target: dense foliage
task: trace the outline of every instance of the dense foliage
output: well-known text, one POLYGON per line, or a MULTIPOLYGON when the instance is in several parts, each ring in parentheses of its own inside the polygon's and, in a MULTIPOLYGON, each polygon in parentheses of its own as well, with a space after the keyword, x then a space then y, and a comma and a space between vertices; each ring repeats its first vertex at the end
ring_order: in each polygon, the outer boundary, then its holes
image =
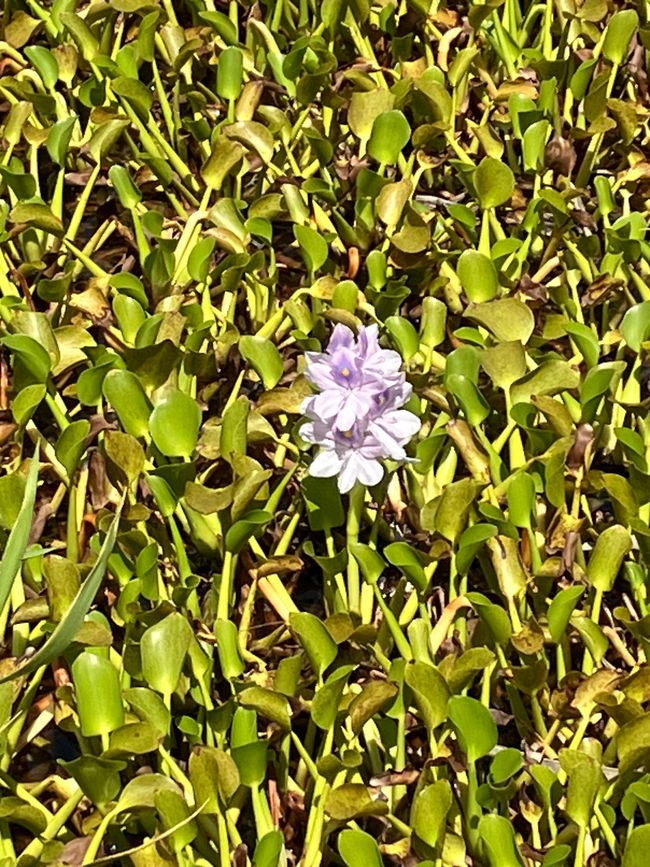
POLYGON ((645 866, 650 843, 649 476, 650 247, 647 242, 649 13, 600 0, 441 2, 422 0, 282 0, 214 5, 214 0, 4 0, 0 27, 0 451, 0 625, 5 653, 0 668, 0 864, 255 865, 587 865, 645 866), (323 351, 337 322, 354 329, 378 323, 382 346, 399 351, 413 393, 406 408, 422 420, 405 464, 390 463, 380 484, 341 495, 335 482, 307 475, 315 451, 299 434, 308 384, 305 353, 323 351))

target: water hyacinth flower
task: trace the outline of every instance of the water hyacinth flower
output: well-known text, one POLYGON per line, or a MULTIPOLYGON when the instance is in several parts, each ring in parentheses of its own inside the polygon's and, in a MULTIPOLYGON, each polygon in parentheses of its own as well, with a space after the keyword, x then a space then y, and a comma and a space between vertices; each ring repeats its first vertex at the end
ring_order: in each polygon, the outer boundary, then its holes
POLYGON ((321 391, 305 400, 303 410, 310 420, 300 428, 301 437, 321 447, 308 472, 315 477, 338 477, 338 488, 343 493, 350 491, 357 482, 367 485, 375 485, 382 479, 384 471, 382 461, 386 459, 401 461, 408 459, 404 447, 420 429, 420 421, 416 415, 402 408, 411 396, 412 388, 406 381, 401 358, 397 352, 380 348, 378 340, 378 329, 376 325, 361 328, 357 339, 347 326, 339 324, 335 327, 326 352, 307 354, 307 379, 321 391))

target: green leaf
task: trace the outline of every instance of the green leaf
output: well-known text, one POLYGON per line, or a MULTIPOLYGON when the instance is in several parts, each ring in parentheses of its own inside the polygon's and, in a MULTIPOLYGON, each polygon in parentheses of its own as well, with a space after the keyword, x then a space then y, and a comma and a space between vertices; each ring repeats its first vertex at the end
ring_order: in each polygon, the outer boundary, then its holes
POLYGON ((121 424, 125 431, 135 437, 146 436, 149 432, 149 421, 152 411, 152 406, 137 376, 130 371, 120 370, 109 370, 103 380, 102 389, 104 397, 110 403, 117 414, 121 424))
POLYGON ((128 723, 113 731, 110 737, 108 749, 105 754, 110 757, 116 757, 130 755, 142 755, 156 751, 163 737, 148 721, 128 723))
POLYGON ((228 139, 225 135, 221 134, 214 139, 211 154, 201 170, 202 177, 207 186, 217 191, 221 189, 226 178, 241 161, 245 155, 245 149, 238 142, 228 139))
POLYGON ((448 712, 449 717, 456 731, 462 748, 471 764, 489 753, 497 743, 498 739, 496 723, 489 710, 478 700, 465 696, 454 696, 449 699, 448 712))
POLYGON ((149 428, 155 445, 164 455, 169 457, 178 456, 189 459, 195 448, 202 419, 202 413, 195 399, 181 391, 174 391, 165 400, 154 407, 149 422, 149 428))
POLYGON ((238 696, 239 703, 245 707, 251 708, 264 717, 274 722, 287 732, 291 727, 290 707, 287 698, 269 689, 257 686, 252 686, 243 690, 238 696))
POLYGON ((47 392, 47 387, 43 384, 35 384, 23 387, 13 400, 11 408, 14 419, 18 425, 25 425, 30 419, 44 398, 47 392))
POLYGON ((256 537, 262 533, 267 524, 271 521, 273 516, 268 512, 261 510, 254 510, 246 514, 246 515, 231 526, 226 535, 225 544, 227 550, 233 553, 238 553, 252 536, 256 537))
POLYGON ((403 211, 411 196, 413 191, 413 187, 410 179, 404 179, 398 182, 386 184, 381 190, 376 202, 376 209, 379 217, 386 226, 388 235, 392 234, 400 219, 403 211))
POLYGON ((111 82, 111 87, 112 91, 126 101, 136 112, 142 120, 146 120, 149 116, 149 112, 153 104, 153 94, 147 86, 138 80, 124 76, 120 76, 111 82))
POLYGON ((576 344, 588 368, 592 368, 597 364, 600 353, 600 348, 597 334, 589 327, 583 323, 571 322, 567 322, 564 327, 576 344))
POLYGON ((125 119, 117 118, 102 123, 93 133, 88 143, 88 150, 97 164, 102 164, 104 158, 118 141, 129 125, 129 121, 125 119))
POLYGON ((353 734, 359 733, 367 721, 393 703, 399 691, 398 684, 384 681, 372 681, 363 687, 362 692, 355 696, 349 707, 349 712, 353 734))
POLYGON ((447 718, 447 710, 450 693, 445 679, 437 669, 427 663, 420 661, 413 661, 408 663, 405 669, 405 681, 414 694, 416 702, 421 712, 429 733, 447 718))
POLYGON ((24 52, 36 69, 47 90, 52 90, 58 81, 59 75, 59 67, 56 58, 45 46, 36 45, 25 47, 24 52))
POLYGON ((199 240, 192 250, 189 257, 187 266, 190 277, 198 283, 204 283, 209 273, 212 255, 216 244, 215 238, 207 237, 199 240))
POLYGON ((131 709, 142 720, 150 723, 160 735, 167 735, 170 729, 171 721, 171 713, 159 695, 150 689, 143 687, 133 687, 123 690, 123 696, 131 709))
POLYGON ((151 809, 155 807, 155 800, 160 791, 166 790, 177 793, 179 788, 169 777, 156 773, 145 773, 132 778, 125 786, 116 805, 109 815, 116 816, 123 812, 129 812, 139 809, 151 809))
POLYGON ((513 383, 525 375, 527 369, 526 362, 526 355, 520 340, 501 342, 495 346, 485 350, 481 354, 481 365, 496 387, 507 391, 513 383))
POLYGON ((515 185, 515 179, 512 171, 507 164, 491 157, 485 157, 475 170, 473 181, 482 209, 497 207, 509 201, 514 193, 515 185))
POLYGON ((527 576, 520 558, 518 544, 515 540, 508 536, 498 535, 487 540, 486 544, 491 556, 492 563, 495 570, 501 591, 508 600, 519 598, 525 591, 527 584, 527 576))
POLYGON ((400 316, 390 316, 385 321, 385 325, 393 340, 397 346, 404 360, 408 362, 417 352, 419 348, 419 338, 414 326, 411 322, 400 316))
MULTIPOLYGON (((253 368, 260 377, 266 389, 270 390, 276 386, 282 377, 284 370, 282 357, 276 346, 267 338, 257 336, 243 335, 239 341, 238 348, 241 355, 253 368)), ((303 227, 294 227, 298 230, 303 227)))
POLYGON ((406 577, 422 592, 426 589, 427 581, 423 568, 426 561, 420 552, 405 542, 394 542, 384 548, 384 555, 390 564, 399 568, 406 577))
POLYGON ((620 325, 620 329, 627 344, 634 352, 640 352, 642 343, 650 338, 650 301, 644 301, 629 308, 626 312, 620 325))
POLYGON ((97 805, 107 804, 117 797, 122 787, 120 772, 127 767, 126 762, 118 760, 97 757, 89 755, 83 755, 71 761, 65 761, 59 760, 59 764, 65 769, 78 784, 84 795, 97 805))
POLYGON ((46 383, 52 366, 52 361, 46 348, 33 338, 25 334, 14 334, 1 338, 1 343, 9 349, 27 372, 30 379, 37 383, 46 383))
POLYGON ((622 860, 622 867, 646 867, 647 863, 648 852, 650 849, 650 824, 644 824, 633 829, 627 839, 622 860))
POLYGON ((511 400, 512 404, 520 403, 528 403, 533 396, 556 394, 562 391, 577 389, 580 383, 580 374, 565 361, 558 359, 550 359, 545 361, 537 368, 513 384, 510 391, 511 400))
POLYGON ((245 669, 240 653, 239 642, 239 633, 236 624, 229 620, 217 620, 214 626, 215 635, 217 642, 217 648, 222 672, 228 680, 232 680, 242 675, 245 669))
POLYGON ((109 170, 109 178, 119 198, 122 207, 129 209, 133 209, 142 199, 142 194, 135 184, 127 168, 121 165, 115 164, 109 170))
POLYGON ((71 478, 76 470, 83 454, 86 449, 86 442, 91 429, 90 422, 85 419, 82 419, 71 423, 64 429, 56 444, 55 451, 56 456, 65 468, 68 475, 71 478))
POLYGON ((532 516, 536 506, 535 495, 535 483, 533 478, 528 472, 517 472, 509 483, 507 491, 508 508, 510 521, 517 527, 532 528, 532 516))
POLYGON ((355 829, 345 829, 338 835, 338 850, 341 857, 347 867, 383 867, 384 864, 375 838, 363 831, 355 829))
POLYGON ((522 150, 524 166, 527 171, 534 172, 540 172, 544 170, 545 162, 544 163, 546 145, 551 133, 551 125, 548 120, 543 119, 530 125, 523 134, 522 150))
POLYGON ((567 792, 566 810, 567 814, 579 827, 587 828, 593 816, 593 809, 600 787, 605 780, 600 764, 595 758, 577 750, 566 749, 560 751, 560 763, 563 770, 568 774, 569 780, 567 792))
POLYGON ((446 486, 440 499, 435 514, 433 525, 430 529, 434 529, 451 542, 455 541, 464 529, 468 519, 469 511, 484 485, 468 477, 451 483, 446 486))
POLYGON ((524 765, 524 761, 522 753, 519 749, 513 748, 507 748, 496 754, 492 760, 490 767, 490 779, 493 784, 500 785, 504 783, 520 771, 524 765))
POLYGON ((383 801, 373 798, 373 793, 367 786, 356 783, 346 783, 331 790, 325 805, 325 811, 335 820, 344 821, 365 816, 374 816, 385 815, 388 811, 388 805, 383 801))
POLYGON ((482 594, 478 593, 470 593, 466 596, 479 616, 486 624, 495 642, 500 645, 504 645, 508 643, 512 634, 512 628, 506 611, 501 607, 493 603, 482 594))
POLYGON ((386 563, 379 553, 374 549, 369 546, 362 543, 352 543, 348 545, 350 552, 359 565, 364 579, 370 584, 376 584, 386 567, 386 563))
POLYGON ((123 504, 123 500, 116 511, 95 563, 76 595, 72 604, 45 644, 25 663, 10 674, 0 678, 0 684, 32 672, 41 666, 46 665, 65 651, 74 639, 81 626, 102 582, 107 566, 109 557, 115 545, 123 504))
POLYGON ((337 486, 336 479, 323 479, 310 476, 305 476, 302 481, 302 493, 305 500, 309 525, 313 532, 340 526, 346 521, 341 496, 337 486))
POLYGON ((192 629, 184 616, 178 612, 174 612, 147 629, 143 635, 140 644, 143 678, 150 687, 166 696, 171 695, 176 689, 192 637, 192 629))
POLYGON ((625 558, 632 548, 632 539, 629 531, 619 523, 608 527, 599 534, 588 562, 586 576, 588 581, 598 590, 606 592, 611 590, 625 558))
POLYGON ((64 233, 64 227, 62 221, 52 213, 51 209, 46 204, 38 203, 30 203, 24 202, 16 205, 9 214, 9 220, 16 224, 24 224, 31 227, 42 230, 49 234, 61 237, 64 233))
POLYGON ((81 732, 84 737, 91 737, 108 734, 124 725, 124 712, 122 702, 120 679, 117 670, 110 661, 91 652, 83 651, 77 658, 71 668, 75 691, 77 710, 80 718, 81 732))
POLYGON ((322 622, 315 616, 307 612, 290 613, 289 622, 290 627, 305 650, 313 668, 319 677, 332 664, 338 653, 338 648, 334 640, 322 622))
POLYGON ((195 793, 197 802, 202 803, 206 802, 205 812, 211 814, 220 812, 220 801, 226 806, 240 787, 240 775, 234 760, 221 749, 201 745, 191 753, 189 761, 189 774, 195 793))
POLYGON ((97 39, 92 32, 90 28, 83 18, 75 12, 64 11, 59 13, 59 19, 61 23, 72 36, 76 43, 85 61, 92 62, 99 51, 99 44, 97 39))
POLYGON ((453 797, 450 784, 447 780, 440 780, 423 788, 416 794, 411 807, 410 824, 418 838, 434 851, 439 851, 444 841, 446 820, 453 801, 453 797))
POLYGON ((511 823, 505 817, 494 814, 488 814, 481 817, 478 826, 478 836, 487 853, 490 867, 523 867, 524 863, 517 847, 514 829, 511 823))
POLYGON ((172 847, 176 855, 188 846, 196 837, 198 833, 198 826, 196 820, 186 821, 191 814, 190 809, 182 794, 163 789, 156 794, 154 800, 156 809, 161 819, 162 825, 165 830, 181 825, 171 836, 172 847))
POLYGON ((495 658, 494 653, 485 646, 473 647, 457 656, 451 655, 446 656, 440 661, 439 669, 445 678, 450 690, 454 694, 458 694, 471 684, 478 673, 484 671, 491 665, 495 658))
POLYGON ((230 46, 221 51, 219 56, 217 70, 217 92, 223 99, 232 100, 239 98, 243 82, 243 55, 241 49, 235 46, 230 46))
POLYGON ((628 53, 631 40, 633 36, 637 31, 639 26, 639 20, 637 12, 633 9, 625 9, 614 13, 610 19, 606 31, 602 49, 603 56, 610 61, 618 66, 623 63, 628 53))
POLYGON ((566 631, 573 611, 584 592, 584 586, 573 586, 562 590, 554 597, 549 606, 547 614, 549 629, 553 641, 559 643, 566 631))
POLYGON ((72 604, 80 586, 80 574, 77 565, 64 557, 53 555, 44 558, 43 567, 43 572, 46 582, 51 619, 55 622, 59 622, 72 604))
POLYGON ((256 152, 265 164, 271 163, 275 146, 275 140, 269 129, 263 124, 253 121, 241 121, 223 127, 223 132, 226 137, 242 143, 248 148, 256 152))
POLYGON ((487 256, 477 251, 469 249, 463 252, 459 258, 457 265, 457 272, 463 288, 470 302, 480 303, 492 300, 499 294, 499 282, 496 268, 492 260, 487 256))
POLYGON ((306 266, 311 274, 313 275, 320 270, 327 260, 329 250, 327 242, 317 231, 308 226, 294 225, 294 233, 299 246, 306 266))
POLYGON ((4 546, 4 550, 0 562, 0 611, 4 610, 6 604, 11 594, 15 581, 20 581, 21 562, 28 545, 34 511, 38 483, 39 465, 39 450, 37 446, 29 468, 21 506, 15 523, 4 546))
POLYGON ((527 343, 533 332, 535 324, 534 316, 530 308, 523 302, 515 298, 504 298, 479 304, 468 308, 465 315, 490 331, 499 342, 520 341, 523 345, 527 343))
POLYGON ((69 152, 69 146, 75 124, 78 119, 76 115, 74 115, 58 122, 50 128, 46 141, 47 150, 53 162, 62 167, 69 152))
POLYGON ((381 115, 390 111, 395 103, 395 96, 388 90, 383 87, 367 91, 354 91, 351 97, 347 117, 348 123, 353 133, 359 138, 366 141, 370 138, 375 120, 381 115))
POLYGON ((404 114, 398 110, 389 110, 375 117, 368 146, 368 153, 382 165, 395 165, 403 149, 410 139, 411 135, 411 128, 404 114))

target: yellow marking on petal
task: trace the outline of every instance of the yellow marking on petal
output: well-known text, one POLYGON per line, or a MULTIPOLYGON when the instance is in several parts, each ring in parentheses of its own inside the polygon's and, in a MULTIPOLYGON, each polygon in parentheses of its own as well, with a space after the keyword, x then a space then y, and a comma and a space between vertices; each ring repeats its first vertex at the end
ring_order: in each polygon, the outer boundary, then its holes
POLYGON ((348 378, 351 374, 351 370, 347 367, 342 369, 341 373, 344 377, 348 378))
POLYGON ((348 439, 350 439, 353 437, 353 433, 352 430, 347 430, 349 431, 344 431, 342 432, 344 437, 348 439))

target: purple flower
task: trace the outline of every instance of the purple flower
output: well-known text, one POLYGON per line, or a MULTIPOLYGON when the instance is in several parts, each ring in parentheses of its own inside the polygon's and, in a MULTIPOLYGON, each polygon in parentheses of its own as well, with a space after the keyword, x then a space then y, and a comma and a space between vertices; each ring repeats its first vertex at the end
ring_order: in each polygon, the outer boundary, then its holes
POLYGON ((356 344, 352 330, 338 323, 325 353, 306 353, 308 365, 306 375, 312 384, 320 389, 320 393, 308 399, 303 410, 314 419, 337 419, 338 424, 345 429, 351 428, 356 419, 364 416, 373 409, 373 395, 404 383, 404 375, 400 370, 402 361, 398 353, 379 348, 377 325, 362 329, 356 344))
POLYGON ((401 368, 401 358, 396 352, 379 347, 377 326, 362 328, 356 341, 353 332, 344 325, 336 325, 325 353, 307 353, 307 377, 321 392, 305 400, 303 408, 310 421, 301 427, 300 433, 308 441, 322 447, 310 468, 310 475, 317 477, 338 476, 338 486, 342 493, 349 491, 357 481, 365 485, 376 485, 383 476, 382 460, 389 458, 396 461, 408 460, 404 447, 420 428, 420 421, 414 414, 402 409, 413 391, 401 368))

